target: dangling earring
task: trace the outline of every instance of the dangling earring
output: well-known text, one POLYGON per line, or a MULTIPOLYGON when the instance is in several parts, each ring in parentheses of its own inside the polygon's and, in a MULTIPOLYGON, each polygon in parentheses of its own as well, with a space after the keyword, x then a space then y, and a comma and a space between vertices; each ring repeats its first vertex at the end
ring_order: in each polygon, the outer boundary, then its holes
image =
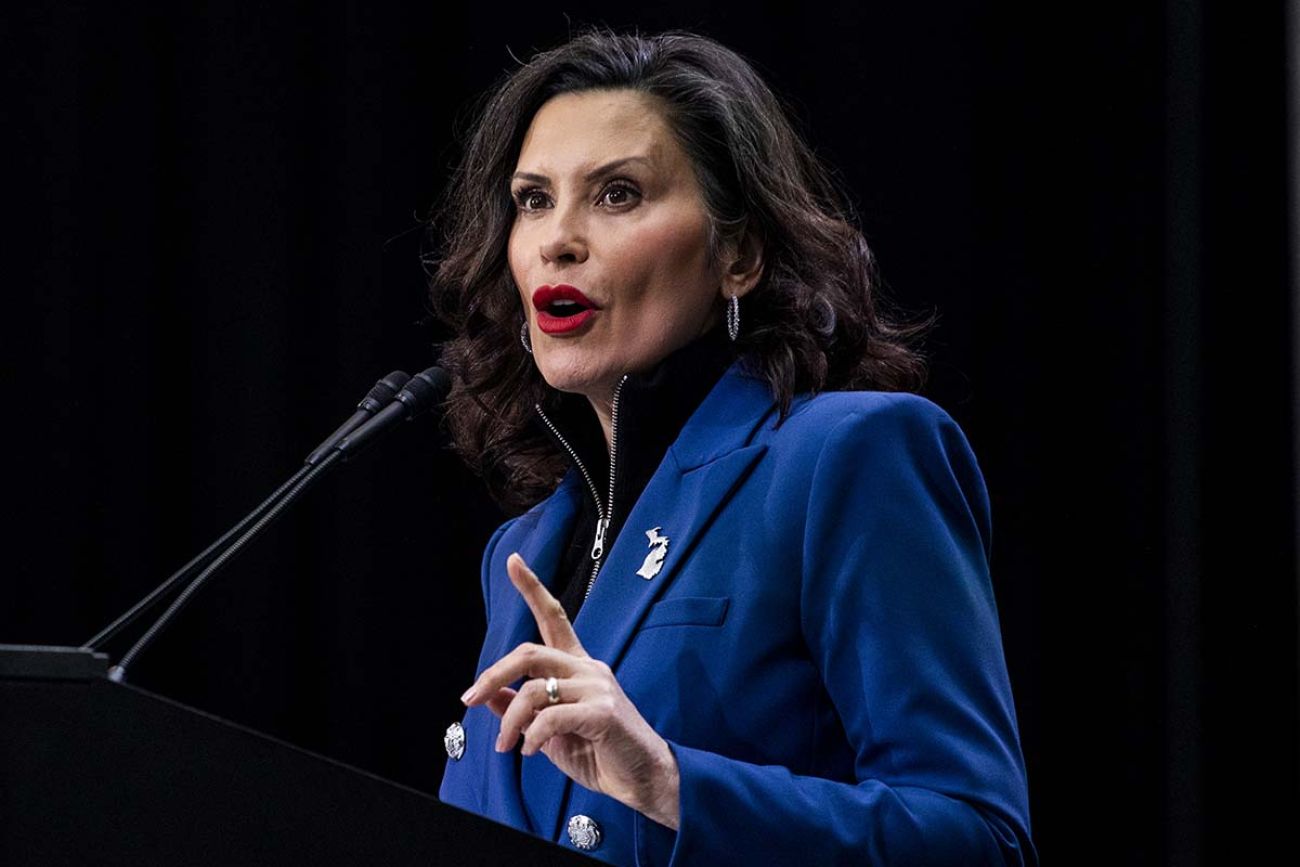
POLYGON ((736 341, 738 337, 740 328, 739 297, 735 295, 729 297, 726 314, 726 320, 728 333, 731 341, 736 341))
POLYGON ((534 354, 530 341, 530 335, 528 322, 525 318, 521 326, 519 338, 524 350, 530 355, 534 354))

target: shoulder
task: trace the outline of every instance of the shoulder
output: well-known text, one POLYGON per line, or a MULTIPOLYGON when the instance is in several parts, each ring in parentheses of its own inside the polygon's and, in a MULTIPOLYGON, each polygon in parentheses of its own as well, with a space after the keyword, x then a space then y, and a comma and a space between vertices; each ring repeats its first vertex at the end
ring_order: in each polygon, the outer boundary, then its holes
POLYGON ((796 402, 782 427, 790 426, 792 430, 823 429, 865 422, 888 428, 917 429, 955 423, 945 411, 930 400, 912 393, 873 391, 835 391, 803 396, 796 402))
POLYGON ((934 402, 912 393, 858 391, 823 393, 800 400, 782 425, 766 425, 762 434, 792 490, 805 489, 809 509, 816 511, 818 502, 838 508, 876 508, 887 503, 894 509, 911 500, 942 504, 972 517, 986 539, 989 535, 988 496, 983 476, 966 436, 954 419, 934 402))
POLYGON ((912 393, 869 391, 839 391, 800 396, 786 420, 767 425, 760 436, 773 450, 798 452, 805 459, 825 459, 847 449, 859 458, 909 455, 916 460, 929 460, 955 452, 970 454, 969 444, 956 421, 943 409, 928 399, 912 393))

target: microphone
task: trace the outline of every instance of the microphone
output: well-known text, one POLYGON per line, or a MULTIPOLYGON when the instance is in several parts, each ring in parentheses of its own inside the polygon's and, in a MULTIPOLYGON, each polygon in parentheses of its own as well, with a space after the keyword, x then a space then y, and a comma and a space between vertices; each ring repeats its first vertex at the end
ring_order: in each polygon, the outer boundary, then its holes
POLYGON ((306 464, 313 467, 345 437, 364 423, 380 410, 392 402, 400 389, 411 379, 410 375, 400 370, 396 370, 379 380, 359 403, 355 413, 318 446, 306 459, 306 464))
MULTIPOLYGON (((243 519, 126 612, 81 646, 94 650, 106 642, 156 604, 175 586, 209 564, 215 555, 221 554, 221 566, 235 553, 226 547, 231 538, 241 536, 230 548, 243 545, 244 535, 250 539, 273 519, 274 514, 264 522, 260 521, 280 502, 295 499, 307 483, 306 476, 330 454, 334 454, 337 443, 372 417, 374 413, 391 404, 411 377, 403 371, 397 370, 380 379, 357 405, 357 411, 311 453, 302 467, 243 519), (247 529, 258 522, 253 531, 247 529)), ((214 573, 222 566, 208 567, 200 578, 214 573)), ((161 628, 170 617, 165 614, 155 626, 161 628)), ((431 368, 444 378, 449 379, 440 368, 431 368)), ((191 588, 201 580, 196 578, 191 588)))
POLYGON ((392 428, 400 420, 411 420, 445 399, 451 387, 450 376, 440 367, 434 366, 409 379, 406 384, 395 396, 392 402, 362 426, 339 440, 335 448, 346 460, 359 454, 372 443, 376 437, 392 428))
POLYGON ((450 376, 441 368, 432 367, 409 379, 388 405, 350 434, 345 436, 314 465, 305 465, 287 485, 291 485, 286 493, 269 507, 261 516, 187 585, 164 612, 108 673, 109 679, 118 682, 124 681, 127 668, 194 596, 201 587, 247 544, 267 527, 323 473, 349 454, 355 454, 381 434, 392 428, 396 420, 413 418, 445 399, 451 385, 450 376))

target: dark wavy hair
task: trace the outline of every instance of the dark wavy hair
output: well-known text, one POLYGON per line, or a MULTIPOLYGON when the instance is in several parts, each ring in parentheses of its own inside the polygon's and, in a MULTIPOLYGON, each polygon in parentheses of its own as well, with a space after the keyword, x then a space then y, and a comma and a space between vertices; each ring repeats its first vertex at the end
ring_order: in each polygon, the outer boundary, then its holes
POLYGON ((715 257, 751 232, 762 244, 764 266, 759 284, 744 297, 743 331, 736 345, 750 373, 767 380, 784 419, 796 393, 835 389, 918 390, 925 379, 925 364, 914 344, 932 321, 904 322, 889 315, 878 295, 873 257, 833 179, 795 130, 786 109, 747 61, 714 40, 678 30, 648 37, 601 30, 588 30, 510 72, 480 100, 462 160, 431 220, 431 296, 434 313, 453 330, 440 355, 455 383, 447 401, 447 418, 455 450, 483 477, 496 501, 509 510, 526 508, 551 492, 566 469, 565 458, 534 422, 534 403, 548 408, 558 398, 518 343, 523 312, 507 261, 507 241, 516 211, 508 186, 531 118, 544 103, 558 94, 607 89, 632 89, 659 97, 669 125, 693 165, 711 223, 711 249, 715 257))

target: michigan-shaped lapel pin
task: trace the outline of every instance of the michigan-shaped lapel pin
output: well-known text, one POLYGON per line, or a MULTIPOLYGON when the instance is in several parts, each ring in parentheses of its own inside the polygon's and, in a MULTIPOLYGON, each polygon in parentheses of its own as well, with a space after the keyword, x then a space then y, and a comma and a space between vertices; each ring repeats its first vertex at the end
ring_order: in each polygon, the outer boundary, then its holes
POLYGON ((650 550, 640 568, 636 574, 647 580, 654 578, 661 570, 666 555, 669 538, 658 534, 662 527, 656 527, 644 532, 649 541, 650 550))

